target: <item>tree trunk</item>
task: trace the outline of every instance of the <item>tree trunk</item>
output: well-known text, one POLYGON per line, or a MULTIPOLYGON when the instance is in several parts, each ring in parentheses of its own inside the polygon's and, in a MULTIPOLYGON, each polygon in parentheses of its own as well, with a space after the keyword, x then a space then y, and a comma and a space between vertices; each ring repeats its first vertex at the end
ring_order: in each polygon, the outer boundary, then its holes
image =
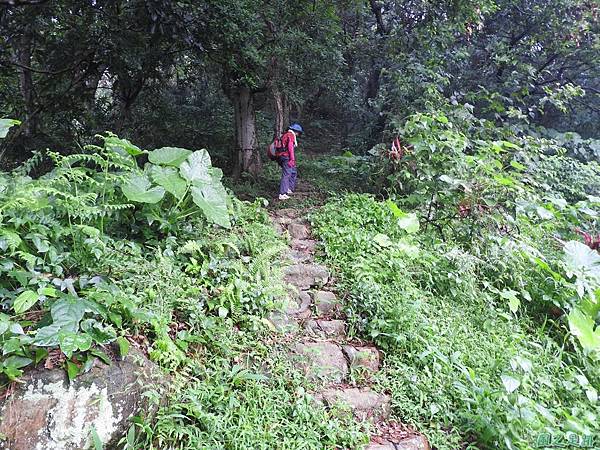
POLYGON ((282 92, 274 88, 273 93, 274 106, 275 114, 275 133, 277 137, 281 136, 289 123, 290 109, 289 103, 285 94, 281 93, 282 92))
POLYGON ((254 95, 248 87, 237 87, 231 93, 231 98, 234 108, 234 114, 236 146, 233 157, 233 177, 238 178, 242 172, 246 172, 254 176, 258 175, 262 169, 260 155, 257 149, 257 142, 255 118, 254 95))
POLYGON ((23 132, 26 137, 31 137, 35 135, 37 131, 37 121, 35 107, 35 98, 32 73, 30 69, 31 65, 33 40, 31 26, 27 26, 22 35, 17 41, 15 58, 19 65, 18 69, 19 85, 25 108, 24 115, 23 132))

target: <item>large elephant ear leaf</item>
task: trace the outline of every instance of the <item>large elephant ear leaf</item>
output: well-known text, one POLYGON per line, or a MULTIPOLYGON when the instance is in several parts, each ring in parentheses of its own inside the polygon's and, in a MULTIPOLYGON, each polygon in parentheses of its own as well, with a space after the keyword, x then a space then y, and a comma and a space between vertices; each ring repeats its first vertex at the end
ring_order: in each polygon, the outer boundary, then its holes
POLYGON ((211 167, 211 161, 209 153, 204 149, 193 152, 180 166, 180 172, 182 177, 190 183, 205 182, 209 182, 211 178, 209 171, 211 167))
POLYGON ((225 228, 230 228, 231 226, 229 215, 227 208, 227 194, 223 186, 220 182, 209 182, 192 186, 191 190, 194 203, 202 210, 208 220, 225 228))
POLYGON ((151 163, 163 165, 178 167, 192 154, 192 151, 183 148, 173 147, 163 147, 149 152, 148 156, 151 163))
POLYGON ((13 119, 0 119, 0 138, 5 138, 10 128, 16 125, 20 125, 21 123, 20 121, 13 119))
POLYGON ((106 148, 121 154, 124 155, 128 154, 129 155, 136 156, 145 152, 139 148, 126 139, 121 139, 116 136, 112 135, 110 136, 104 137, 104 141, 106 148))
POLYGON ((158 203, 164 197, 165 189, 159 186, 151 187, 151 182, 146 174, 140 175, 132 175, 125 184, 121 186, 121 190, 128 200, 141 203, 158 203))
POLYGON ((178 199, 180 199, 186 194, 187 182, 179 175, 179 171, 173 167, 164 167, 152 165, 150 172, 150 176, 155 183, 162 187, 168 192, 178 199))

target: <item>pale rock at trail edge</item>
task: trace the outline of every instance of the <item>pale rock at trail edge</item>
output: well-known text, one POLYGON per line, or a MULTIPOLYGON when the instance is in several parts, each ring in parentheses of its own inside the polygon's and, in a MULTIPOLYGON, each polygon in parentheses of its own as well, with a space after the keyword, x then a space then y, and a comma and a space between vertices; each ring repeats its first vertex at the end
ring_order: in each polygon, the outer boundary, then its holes
POLYGON ((323 379, 334 382, 341 382, 346 376, 348 372, 347 362, 339 346, 331 342, 308 342, 296 344, 295 353, 299 358, 300 365, 309 379, 314 380, 323 379))
POLYGON ((369 444, 364 450, 430 450, 430 447, 428 441, 425 436, 421 435, 416 435, 411 437, 407 438, 395 443, 390 442, 382 443, 377 443, 369 444))
POLYGON ((0 443, 0 449, 21 450, 74 450, 90 448, 90 429, 93 427, 106 448, 114 447, 131 425, 129 418, 143 409, 147 416, 150 407, 143 395, 146 390, 160 387, 162 376, 158 368, 140 353, 132 350, 125 360, 114 362, 109 366, 97 361, 90 371, 77 377, 69 384, 65 371, 59 368, 50 370, 34 369, 24 375, 13 393, 0 401, 0 432, 5 438, 0 443))
POLYGON ((375 422, 379 422, 387 419, 390 415, 391 403, 391 398, 387 395, 377 393, 369 389, 349 388, 344 389, 328 389, 322 392, 321 396, 325 404, 330 407, 337 406, 343 409, 348 408, 357 419, 363 421, 369 420, 375 422))
POLYGON ((326 284, 329 279, 329 272, 324 266, 316 264, 296 264, 286 267, 284 270, 284 281, 295 286, 300 290, 306 290, 314 286, 321 286, 326 284))
POLYGON ((378 350, 374 347, 358 347, 351 345, 345 345, 341 348, 348 359, 351 368, 364 368, 374 372, 379 370, 380 364, 380 355, 378 350))
POLYGON ((314 303, 316 307, 317 311, 320 316, 324 316, 329 315, 333 313, 341 307, 339 303, 335 294, 331 292, 327 291, 316 291, 313 295, 314 303))
POLYGON ((289 298, 288 296, 285 312, 288 315, 296 318, 300 320, 305 320, 311 317, 311 312, 310 308, 311 304, 311 298, 309 294, 303 291, 296 293, 290 293, 289 298))
POLYGON ((303 240, 308 238, 310 233, 306 225, 299 223, 293 222, 289 224, 287 229, 289 234, 292 239, 296 239, 303 240))
POLYGON ((314 253, 316 246, 316 241, 308 239, 293 239, 291 243, 291 247, 293 250, 305 252, 309 254, 314 253))
POLYGON ((316 320, 309 320, 306 324, 305 329, 311 334, 315 336, 319 336, 329 338, 341 339, 345 337, 345 322, 340 320, 328 320, 318 319, 316 320))
POLYGON ((269 314, 268 319, 271 324, 272 324, 276 331, 283 333, 293 333, 297 332, 300 328, 298 321, 294 318, 283 312, 278 311, 274 311, 269 314))

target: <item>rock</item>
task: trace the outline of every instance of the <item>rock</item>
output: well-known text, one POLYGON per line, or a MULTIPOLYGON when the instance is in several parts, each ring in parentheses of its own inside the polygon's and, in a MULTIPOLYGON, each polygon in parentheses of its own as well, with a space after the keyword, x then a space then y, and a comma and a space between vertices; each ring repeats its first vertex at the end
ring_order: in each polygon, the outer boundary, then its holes
POLYGON ((341 339, 345 337, 345 322, 340 320, 332 320, 318 319, 316 320, 310 320, 306 323, 305 327, 308 332, 313 335, 328 338, 334 338, 341 339))
POLYGON ((300 251, 308 253, 314 253, 316 246, 316 241, 308 239, 293 239, 291 243, 291 248, 294 250, 300 251))
POLYGON ((372 443, 367 446, 365 450, 431 450, 427 438, 423 435, 414 435, 397 442, 385 441, 378 443, 372 443))
POLYGON ((288 249, 287 255, 289 259, 294 264, 301 264, 310 263, 312 260, 312 254, 308 253, 302 251, 290 249, 289 251, 288 249))
POLYGON ((297 264, 286 267, 284 270, 284 281, 295 286, 300 290, 306 290, 314 286, 321 286, 327 283, 329 278, 329 274, 327 270, 324 266, 316 264, 297 264))
POLYGON ((310 307, 311 305, 311 297, 307 292, 301 291, 298 294, 294 293, 290 294, 290 298, 288 300, 288 304, 285 310, 286 314, 301 320, 306 320, 312 315, 310 307))
POLYGON ((274 215, 279 218, 283 218, 288 220, 293 219, 299 216, 302 212, 302 211, 292 208, 283 208, 274 212, 274 215))
POLYGON ((23 384, 17 384, 15 392, 7 398, 0 399, 0 432, 5 438, 0 443, 0 449, 21 450, 70 450, 90 448, 90 431, 93 426, 106 449, 115 446, 131 425, 129 418, 142 410, 149 414, 149 406, 143 395, 146 390, 160 387, 163 376, 157 367, 137 351, 132 350, 125 360, 114 362, 109 366, 96 360, 90 371, 77 377, 70 384, 64 369, 33 369, 22 377, 23 384))
POLYGON ((322 392, 321 395, 325 404, 330 407, 337 406, 343 409, 348 409, 359 420, 364 421, 369 420, 374 422, 378 422, 387 419, 390 413, 390 398, 388 395, 376 393, 368 388, 363 389, 355 388, 347 388, 343 389, 328 389, 322 392))
POLYGON ((396 448, 393 443, 387 441, 383 443, 372 443, 368 445, 365 449, 366 450, 395 450, 396 448))
POLYGON ((306 343, 298 343, 295 348, 295 353, 301 357, 300 363, 305 373, 309 379, 314 380, 322 379, 334 382, 341 382, 346 376, 348 372, 347 362, 339 346, 330 342, 308 342, 306 343))
POLYGON ((402 441, 395 443, 395 450, 430 450, 430 446, 427 438, 423 435, 417 435, 404 439, 402 441))
POLYGON ((374 347, 357 347, 350 345, 345 345, 341 348, 348 359, 351 368, 364 368, 374 372, 379 370, 380 364, 380 352, 374 347))
POLYGON ((297 320, 283 312, 274 311, 269 314, 268 319, 274 327, 276 331, 283 333, 293 333, 299 330, 300 326, 297 320))
POLYGON ((313 300, 317 310, 318 315, 323 316, 329 315, 340 309, 341 305, 339 303, 335 294, 331 292, 327 291, 316 291, 313 295, 313 300))
POLYGON ((289 224, 287 229, 289 234, 292 239, 298 239, 302 240, 308 238, 310 234, 307 226, 301 223, 293 222, 289 224))

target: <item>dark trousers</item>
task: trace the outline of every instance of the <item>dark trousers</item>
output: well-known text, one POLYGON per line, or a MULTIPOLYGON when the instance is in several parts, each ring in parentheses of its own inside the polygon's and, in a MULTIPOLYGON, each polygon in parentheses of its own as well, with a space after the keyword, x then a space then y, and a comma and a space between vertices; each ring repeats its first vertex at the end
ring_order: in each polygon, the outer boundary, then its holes
POLYGON ((280 183, 280 187, 279 194, 287 194, 288 190, 293 192, 296 188, 297 172, 296 167, 289 167, 289 158, 285 157, 281 157, 277 160, 279 164, 282 169, 282 175, 280 183))

